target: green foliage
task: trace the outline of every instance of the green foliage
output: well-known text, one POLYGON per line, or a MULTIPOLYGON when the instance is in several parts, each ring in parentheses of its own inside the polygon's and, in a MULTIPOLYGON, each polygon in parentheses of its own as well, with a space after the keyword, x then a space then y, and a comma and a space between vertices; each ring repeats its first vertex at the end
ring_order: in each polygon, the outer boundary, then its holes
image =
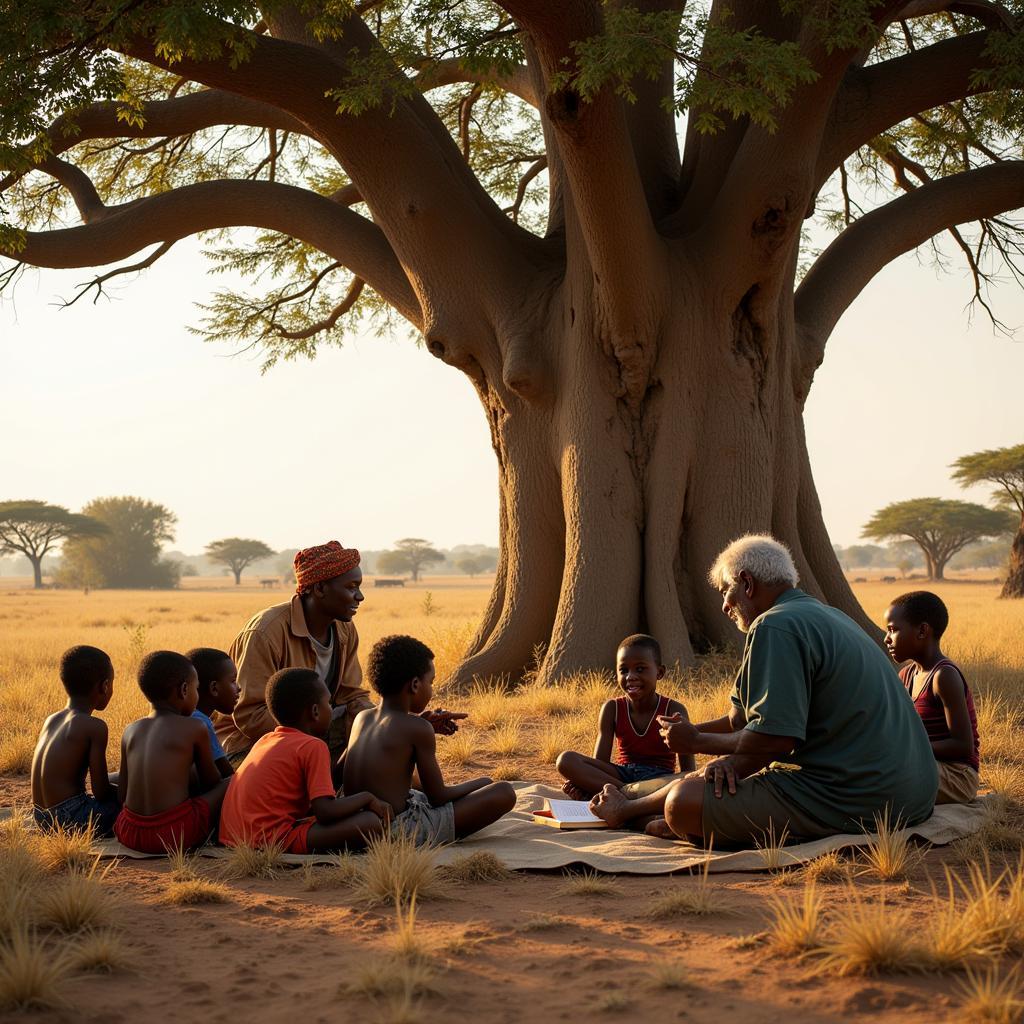
POLYGON ((237 538, 228 538, 210 542, 206 547, 206 555, 211 561, 228 566, 235 575, 236 583, 240 582, 240 576, 244 569, 257 560, 273 556, 275 552, 263 542, 258 540, 237 538))
POLYGON ((1024 519, 1024 444, 1008 447, 983 451, 963 456, 953 464, 953 478, 965 487, 982 483, 992 483, 997 485, 992 497, 1000 508, 1016 509, 1024 519))
POLYGON ((410 572, 414 581, 419 579, 419 574, 424 566, 445 561, 445 556, 431 546, 429 541, 419 538, 405 538, 398 541, 394 550, 382 552, 377 559, 378 571, 389 573, 410 572))
POLYGON ((35 586, 41 586, 42 558, 57 545, 75 538, 102 537, 107 531, 107 527, 96 519, 84 514, 71 513, 64 507, 33 500, 0 502, 0 555, 17 552, 26 556, 32 564, 35 586))
POLYGON ((986 537, 997 537, 1012 531, 1015 525, 1013 518, 1004 512, 968 502, 936 498, 920 498, 892 503, 876 513, 862 531, 862 536, 878 540, 909 538, 920 546, 926 558, 930 575, 941 578, 943 568, 952 556, 969 544, 986 537))
POLYGON ((173 539, 176 516, 163 505, 135 497, 97 498, 84 507, 83 512, 103 524, 106 529, 102 536, 69 540, 64 544, 62 565, 59 575, 61 582, 76 586, 139 588, 178 586, 178 569, 177 564, 161 559, 161 545, 173 539))

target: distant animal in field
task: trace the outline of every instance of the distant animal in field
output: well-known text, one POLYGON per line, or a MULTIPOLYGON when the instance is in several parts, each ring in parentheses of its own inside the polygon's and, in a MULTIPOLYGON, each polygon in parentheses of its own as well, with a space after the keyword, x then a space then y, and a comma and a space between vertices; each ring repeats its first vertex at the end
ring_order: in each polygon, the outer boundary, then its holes
POLYGON ((374 587, 404 587, 405 583, 405 579, 383 578, 376 578, 374 582, 374 587))
POLYGON ((882 576, 882 582, 887 583, 896 583, 896 576, 882 576))
POLYGON ((260 587, 268 589, 278 586, 278 580, 275 578, 263 578, 259 580, 260 587))

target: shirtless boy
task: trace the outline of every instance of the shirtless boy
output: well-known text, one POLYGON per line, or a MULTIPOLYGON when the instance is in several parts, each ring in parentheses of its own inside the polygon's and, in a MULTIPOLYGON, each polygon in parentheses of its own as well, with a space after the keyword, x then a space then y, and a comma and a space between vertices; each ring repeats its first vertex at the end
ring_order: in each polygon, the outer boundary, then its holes
POLYGON ((230 779, 223 779, 214 761, 206 726, 191 716, 198 702, 198 678, 194 667, 184 655, 169 651, 156 651, 145 657, 137 674, 140 688, 153 707, 151 715, 130 724, 123 733, 120 784, 125 804, 113 827, 116 838, 124 845, 144 853, 162 853, 171 848, 189 849, 202 845, 214 826, 230 779), (190 771, 195 767, 201 792, 197 797, 189 797, 190 771))
POLYGON ((418 844, 450 842, 477 832, 511 811, 515 803, 515 792, 507 782, 494 783, 488 778, 479 778, 453 786, 446 785, 436 759, 435 732, 429 721, 419 717, 431 700, 434 675, 433 652, 413 637, 396 635, 383 638, 371 650, 366 671, 373 689, 382 697, 380 705, 357 715, 344 761, 344 791, 368 790, 392 806, 395 816, 391 828, 413 836, 418 844), (411 789, 413 771, 417 772, 422 790, 411 789))
POLYGON ((110 837, 119 809, 117 786, 108 776, 106 757, 108 734, 106 723, 92 715, 94 711, 104 711, 112 696, 114 670, 108 655, 97 648, 85 645, 72 647, 61 658, 60 679, 68 697, 66 707, 45 719, 33 756, 31 771, 31 785, 35 820, 42 829, 53 829, 59 827, 84 830, 92 824, 98 837, 110 837), (92 795, 86 792, 85 781, 88 772, 92 795))

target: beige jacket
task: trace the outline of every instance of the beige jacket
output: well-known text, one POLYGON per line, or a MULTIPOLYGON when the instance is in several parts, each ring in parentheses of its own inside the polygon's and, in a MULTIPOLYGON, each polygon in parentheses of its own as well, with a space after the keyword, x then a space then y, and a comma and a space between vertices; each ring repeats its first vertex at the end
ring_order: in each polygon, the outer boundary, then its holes
MULTIPOLYGON (((277 727, 266 703, 266 683, 275 672, 288 667, 316 668, 316 657, 305 621, 300 597, 296 595, 287 603, 271 607, 256 614, 236 637, 229 652, 238 669, 239 700, 231 716, 216 714, 214 718, 215 729, 225 752, 230 755, 247 751, 258 738, 277 727)), ((328 683, 332 704, 336 706, 357 700, 368 705, 368 691, 362 687, 362 673, 358 658, 358 634, 352 622, 334 621, 337 650, 337 677, 328 683)))

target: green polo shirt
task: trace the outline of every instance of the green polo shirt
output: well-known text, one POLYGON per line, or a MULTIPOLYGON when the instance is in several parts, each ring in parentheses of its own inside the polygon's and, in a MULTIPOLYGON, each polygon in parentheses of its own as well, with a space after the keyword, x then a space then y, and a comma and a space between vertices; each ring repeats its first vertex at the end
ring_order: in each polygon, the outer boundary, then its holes
POLYGON ((782 594, 770 610, 757 617, 747 635, 743 658, 731 700, 743 711, 750 731, 796 738, 797 744, 784 765, 773 765, 766 775, 782 796, 828 828, 841 832, 858 831, 888 806, 892 819, 907 825, 919 823, 932 813, 937 790, 937 766, 923 725, 890 660, 851 618, 795 588, 782 594))

